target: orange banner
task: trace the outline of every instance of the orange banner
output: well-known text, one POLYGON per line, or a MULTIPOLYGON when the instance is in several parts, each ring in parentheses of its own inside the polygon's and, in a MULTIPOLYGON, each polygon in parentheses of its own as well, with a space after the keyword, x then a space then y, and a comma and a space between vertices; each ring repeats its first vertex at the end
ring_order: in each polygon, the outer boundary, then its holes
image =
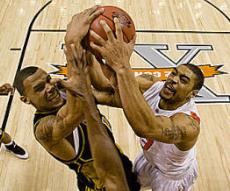
MULTIPOLYGON (((160 78, 162 80, 166 80, 168 76, 172 70, 172 68, 133 68, 132 71, 136 73, 135 74, 136 76, 144 73, 148 73, 160 78)), ((217 65, 213 66, 209 65, 201 65, 197 66, 202 70, 203 73, 205 78, 212 77, 213 77, 216 75, 224 74, 226 72, 224 72, 217 70, 223 66, 224 65, 217 65)), ((62 76, 67 77, 67 68, 66 66, 56 65, 51 65, 58 69, 59 70, 51 73, 51 74, 64 75, 62 76)))

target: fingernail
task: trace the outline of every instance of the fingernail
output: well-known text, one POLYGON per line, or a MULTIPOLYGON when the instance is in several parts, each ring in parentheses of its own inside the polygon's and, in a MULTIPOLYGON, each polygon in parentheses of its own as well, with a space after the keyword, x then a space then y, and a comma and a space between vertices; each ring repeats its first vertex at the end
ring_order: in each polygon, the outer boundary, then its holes
POLYGON ((103 12, 104 12, 104 8, 100 8, 100 11, 103 12))
POLYGON ((114 17, 114 22, 118 22, 119 21, 117 17, 114 17))
POLYGON ((94 37, 95 33, 93 30, 92 30, 90 30, 90 35, 93 35, 94 37))
POLYGON ((103 24, 101 25, 105 24, 105 21, 104 20, 100 20, 100 24, 103 24))

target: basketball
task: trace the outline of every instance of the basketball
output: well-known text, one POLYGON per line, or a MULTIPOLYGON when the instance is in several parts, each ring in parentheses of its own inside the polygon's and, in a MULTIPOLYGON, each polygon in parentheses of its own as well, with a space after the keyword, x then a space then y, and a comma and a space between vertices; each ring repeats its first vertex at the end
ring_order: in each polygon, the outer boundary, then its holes
MULTIPOLYGON (((104 10, 103 14, 102 14, 93 21, 90 27, 90 30, 92 30, 100 36, 105 40, 107 40, 107 36, 106 33, 100 23, 100 20, 104 20, 114 33, 115 35, 115 25, 113 21, 113 20, 116 16, 121 24, 121 25, 123 33, 123 37, 124 41, 128 43, 131 39, 132 40, 135 35, 135 28, 133 20, 131 18, 128 13, 121 9, 117 7, 113 6, 103 6, 99 8, 104 8, 104 10)), ((97 59, 101 59, 102 58, 100 54, 97 52, 91 49, 89 45, 91 41, 92 42, 95 42, 94 38, 89 34, 88 33, 87 39, 87 43, 90 51, 95 55, 97 59)))

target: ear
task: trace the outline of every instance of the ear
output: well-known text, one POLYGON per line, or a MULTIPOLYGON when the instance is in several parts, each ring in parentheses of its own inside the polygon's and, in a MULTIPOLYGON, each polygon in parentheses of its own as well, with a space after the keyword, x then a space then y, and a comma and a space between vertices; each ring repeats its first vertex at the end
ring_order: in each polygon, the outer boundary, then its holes
POLYGON ((29 98, 25 96, 21 96, 20 99, 21 101, 27 104, 31 104, 30 99, 29 98))
POLYGON ((193 98, 198 94, 199 90, 193 90, 191 93, 190 98, 193 98))

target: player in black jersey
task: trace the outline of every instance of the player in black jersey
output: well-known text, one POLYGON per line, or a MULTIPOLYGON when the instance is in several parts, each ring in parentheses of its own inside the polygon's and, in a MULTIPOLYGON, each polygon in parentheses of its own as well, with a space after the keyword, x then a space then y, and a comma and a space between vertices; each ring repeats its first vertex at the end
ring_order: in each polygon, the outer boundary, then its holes
MULTIPOLYGON (((21 96, 21 100, 28 104, 32 104, 37 110, 34 119, 34 133, 37 140, 46 150, 58 160, 67 165, 76 172, 78 181, 78 186, 81 191, 90 190, 106 190, 105 186, 110 182, 102 178, 95 169, 99 167, 94 162, 95 158, 92 157, 87 131, 87 120, 89 123, 90 116, 85 121, 84 109, 86 104, 82 100, 82 91, 81 93, 82 80, 77 69, 75 64, 73 62, 73 57, 69 56, 67 51, 67 58, 68 80, 64 81, 60 80, 56 81, 52 80, 50 76, 42 69, 35 67, 28 67, 23 69, 17 73, 14 84, 21 96), (63 98, 62 94, 57 87, 61 87, 66 89, 66 99, 63 98)), ((136 176, 132 171, 132 163, 115 145, 113 137, 111 133, 109 123, 104 116, 97 112, 101 123, 99 125, 109 136, 114 146, 115 150, 118 154, 125 172, 126 180, 128 183, 130 190, 139 190, 139 185, 136 181, 136 176)), ((90 22, 102 12, 102 10, 97 10, 97 7, 93 7, 73 17, 76 18, 81 18, 78 26, 81 30, 82 33, 75 33, 75 38, 81 40, 87 32, 90 22)), ((67 35, 65 39, 67 43, 68 35, 67 35)), ((68 48, 70 46, 66 43, 68 48)), ((71 28, 69 24, 68 28, 71 28)))

